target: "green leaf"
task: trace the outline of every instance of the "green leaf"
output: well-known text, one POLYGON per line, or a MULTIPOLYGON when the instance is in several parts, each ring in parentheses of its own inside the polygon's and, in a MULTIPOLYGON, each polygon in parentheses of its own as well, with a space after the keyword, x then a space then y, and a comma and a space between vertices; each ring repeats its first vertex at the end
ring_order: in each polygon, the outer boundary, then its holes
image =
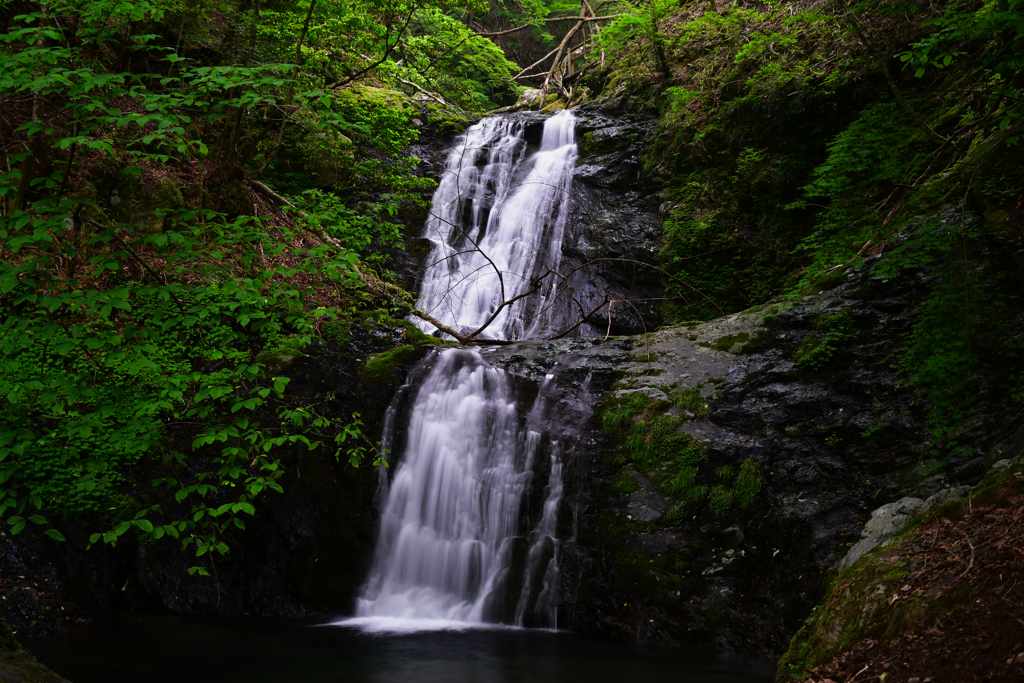
MULTIPOLYGON (((62 542, 66 541, 66 539, 61 532, 51 528, 44 531, 43 534, 57 541, 62 542)), ((94 536, 98 537, 98 534, 94 534, 94 536)), ((90 542, 95 542, 92 541, 90 536, 90 542)))

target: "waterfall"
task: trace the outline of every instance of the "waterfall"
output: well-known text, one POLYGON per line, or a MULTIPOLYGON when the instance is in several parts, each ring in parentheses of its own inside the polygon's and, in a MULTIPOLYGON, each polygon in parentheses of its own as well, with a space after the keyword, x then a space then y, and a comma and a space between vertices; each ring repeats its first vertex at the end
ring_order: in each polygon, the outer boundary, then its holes
MULTIPOLYGON (((353 618, 343 622, 370 630, 401 631, 500 623, 557 627, 559 542, 555 530, 562 493, 562 444, 542 434, 552 375, 545 377, 530 411, 521 419, 516 407, 518 398, 509 374, 487 362, 484 349, 455 348, 438 351, 427 360, 430 371, 413 394, 406 441, 390 484, 382 483, 380 531, 371 570, 353 618), (531 527, 526 509, 541 453, 547 455, 547 478, 539 520, 531 527)), ((545 332, 552 319, 554 283, 502 309, 501 303, 529 291, 531 281, 559 264, 576 153, 573 116, 567 111, 546 119, 539 151, 527 158, 523 121, 504 117, 487 118, 470 128, 451 151, 424 232, 433 244, 418 306, 454 328, 471 332, 494 317, 488 336, 517 339, 545 332)), ((399 394, 388 411, 385 440, 394 444, 393 431, 399 394)))
MULTIPOLYGON (((522 339, 541 334, 552 318, 555 278, 549 276, 537 296, 522 299, 502 308, 501 304, 528 292, 532 281, 559 266, 577 150, 574 140, 575 119, 565 110, 545 121, 540 150, 527 159, 523 123, 515 118, 489 117, 471 127, 450 153, 423 234, 432 242, 417 307, 449 326, 464 332, 476 331, 494 317, 484 336, 502 339, 522 339)), ((434 330, 430 323, 414 320, 426 333, 434 330)))

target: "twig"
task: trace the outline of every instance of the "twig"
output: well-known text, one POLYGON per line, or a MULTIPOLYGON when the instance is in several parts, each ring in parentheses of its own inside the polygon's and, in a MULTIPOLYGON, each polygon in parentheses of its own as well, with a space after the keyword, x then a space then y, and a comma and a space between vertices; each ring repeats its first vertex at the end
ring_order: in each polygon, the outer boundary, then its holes
POLYGON ((872 244, 872 240, 869 239, 861 248, 855 255, 845 262, 832 267, 824 271, 825 275, 826 274, 843 267, 851 263, 858 257, 872 244))
POLYGON ((964 532, 963 532, 966 539, 971 550, 971 555, 969 564, 967 569, 961 574, 959 578, 964 578, 971 570, 975 561, 975 548, 968 535, 964 532))
POLYGON ((867 671, 871 664, 868 664, 862 669, 851 677, 847 679, 846 683, 851 683, 864 672, 867 671))

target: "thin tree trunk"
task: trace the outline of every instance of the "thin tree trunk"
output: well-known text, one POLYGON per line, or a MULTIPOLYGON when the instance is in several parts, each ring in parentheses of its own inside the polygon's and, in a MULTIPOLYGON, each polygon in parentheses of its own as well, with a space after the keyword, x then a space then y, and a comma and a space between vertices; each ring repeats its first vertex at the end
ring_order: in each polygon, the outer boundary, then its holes
MULTIPOLYGON (((315 6, 316 0, 311 0, 296 47, 295 60, 289 85, 285 108, 282 112, 282 118, 275 145, 262 166, 254 173, 245 177, 252 179, 259 178, 267 169, 280 152, 285 134, 285 130, 288 119, 288 110, 292 105, 294 98, 295 82, 297 78, 301 61, 301 50, 307 34, 315 6)), ((255 144, 252 150, 255 151, 255 144)))

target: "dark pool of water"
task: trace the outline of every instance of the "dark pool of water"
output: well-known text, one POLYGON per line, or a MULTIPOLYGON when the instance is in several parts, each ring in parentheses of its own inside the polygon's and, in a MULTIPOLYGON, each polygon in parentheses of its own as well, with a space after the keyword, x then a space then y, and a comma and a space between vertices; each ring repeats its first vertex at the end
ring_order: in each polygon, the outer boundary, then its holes
POLYGON ((610 643, 573 634, 523 630, 489 630, 382 635, 365 634, 351 628, 280 622, 123 615, 61 638, 26 641, 39 660, 74 683, 290 683, 324 681, 400 683, 766 683, 774 680, 774 666, 767 662, 701 657, 676 651, 610 643))

